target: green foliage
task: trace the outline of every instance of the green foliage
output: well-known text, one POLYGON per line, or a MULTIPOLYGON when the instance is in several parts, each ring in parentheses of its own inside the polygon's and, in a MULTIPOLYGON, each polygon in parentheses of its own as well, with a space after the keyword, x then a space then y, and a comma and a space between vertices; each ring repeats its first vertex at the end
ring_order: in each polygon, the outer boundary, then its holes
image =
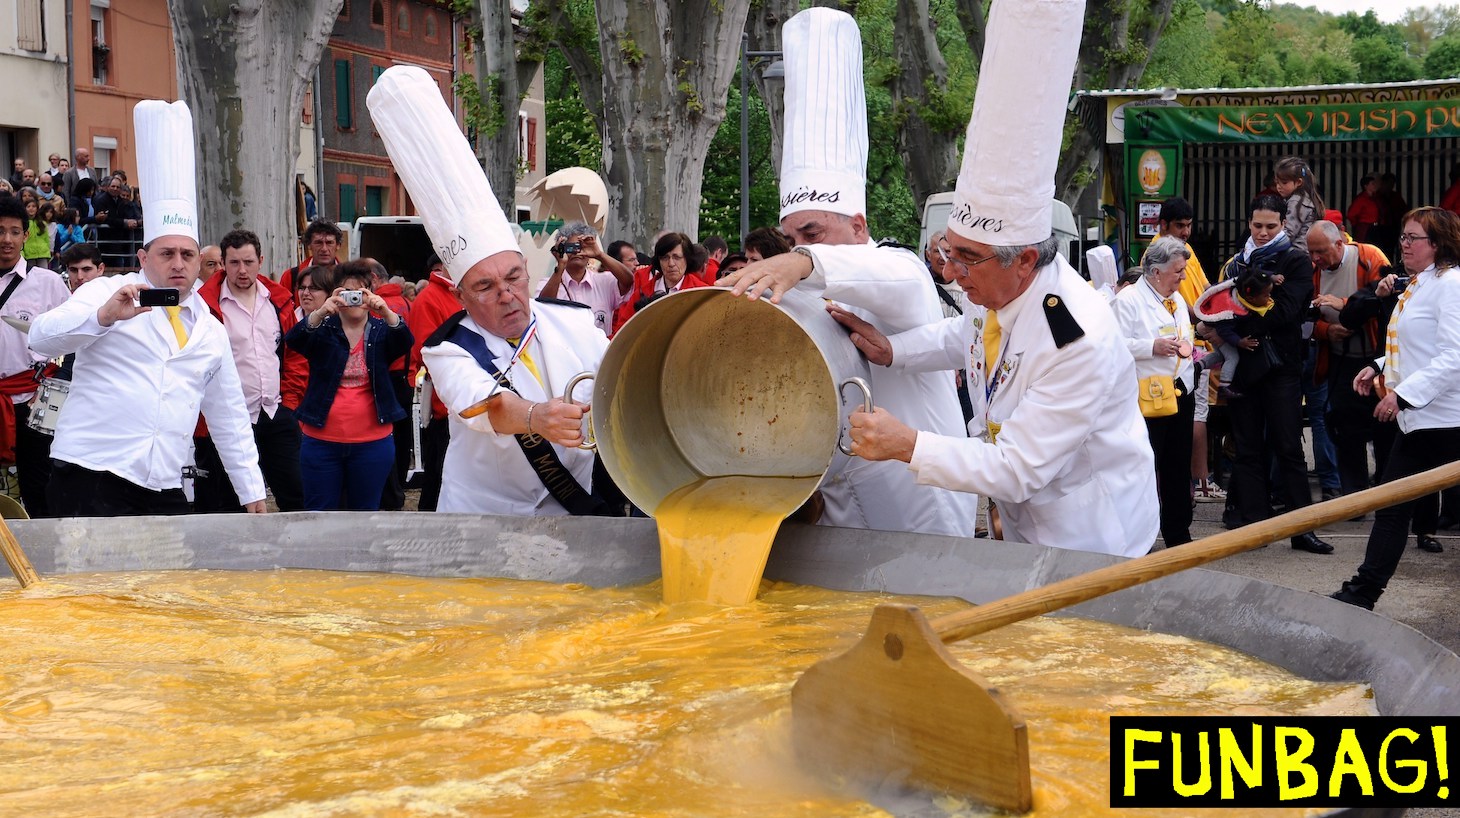
POLYGON ((597 170, 602 167, 602 148, 600 135, 594 119, 584 106, 576 81, 561 52, 555 49, 546 54, 544 66, 547 174, 569 167, 586 167, 597 170))
MULTIPOLYGON (((706 156, 700 213, 699 236, 719 235, 725 237, 732 247, 737 246, 740 236, 740 122, 741 102, 738 72, 730 85, 724 122, 716 132, 706 156)), ((777 169, 772 165, 770 120, 764 104, 751 84, 748 117, 750 188, 750 224, 752 228, 779 223, 779 194, 777 184, 777 169)), ((670 226, 681 230, 685 226, 670 226)))
POLYGON ((1204 88, 1220 86, 1224 76, 1232 74, 1234 70, 1225 54, 1218 48, 1213 30, 1221 21, 1220 15, 1212 14, 1210 21, 1208 14, 1196 0, 1178 0, 1173 6, 1171 18, 1156 44, 1142 81, 1144 87, 1204 88))
POLYGON ((638 68, 647 56, 645 51, 625 32, 620 34, 618 41, 618 49, 626 64, 634 68, 638 68))
POLYGON ((1348 12, 1338 17, 1336 22, 1339 28, 1353 37, 1355 41, 1373 38, 1386 42, 1402 51, 1404 42, 1402 33, 1398 25, 1386 24, 1379 20, 1374 10, 1371 9, 1361 16, 1354 12, 1348 12))
POLYGON ((1366 36, 1354 39, 1353 55, 1358 67, 1358 81, 1367 83, 1419 80, 1422 74, 1422 65, 1404 52, 1402 45, 1396 44, 1386 36, 1366 36))
POLYGON ((1460 34, 1451 34, 1436 40, 1425 55, 1423 66, 1425 76, 1430 79, 1438 79, 1460 77, 1460 34))
POLYGON ((474 139, 485 134, 493 134, 506 124, 505 110, 501 101, 503 92, 501 75, 489 74, 480 85, 468 74, 464 73, 457 76, 454 82, 457 97, 463 106, 468 135, 474 139))

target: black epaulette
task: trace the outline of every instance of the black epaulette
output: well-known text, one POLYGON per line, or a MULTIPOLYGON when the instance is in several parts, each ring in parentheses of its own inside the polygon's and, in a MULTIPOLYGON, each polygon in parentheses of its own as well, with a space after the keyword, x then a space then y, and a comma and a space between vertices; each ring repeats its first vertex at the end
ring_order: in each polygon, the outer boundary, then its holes
POLYGON ((1068 309, 1061 298, 1055 294, 1047 294, 1044 299, 1044 312, 1057 348, 1061 348, 1083 337, 1085 332, 1068 309))
POLYGON ((448 337, 460 324, 467 314, 464 309, 454 314, 439 326, 423 343, 423 347, 434 347, 445 341, 448 337))
POLYGON ((587 305, 579 302, 563 299, 544 297, 537 297, 534 300, 540 303, 572 307, 584 309, 592 309, 587 305))
POLYGON ((876 243, 877 247, 882 248, 887 247, 901 249, 917 254, 915 248, 899 242, 892 238, 884 238, 876 243))

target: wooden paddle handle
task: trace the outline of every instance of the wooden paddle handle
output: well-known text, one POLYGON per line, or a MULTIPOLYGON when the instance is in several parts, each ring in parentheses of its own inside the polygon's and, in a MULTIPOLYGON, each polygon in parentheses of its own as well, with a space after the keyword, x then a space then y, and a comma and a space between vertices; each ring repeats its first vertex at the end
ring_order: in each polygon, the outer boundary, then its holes
POLYGON ((0 552, 23 588, 39 581, 38 575, 8 526, 0 518, 0 552))
POLYGON ((1279 516, 1173 548, 1169 548, 932 620, 931 625, 944 643, 954 642, 1012 623, 1054 611, 1270 543, 1401 502, 1416 499, 1460 483, 1460 460, 1440 467, 1330 501, 1312 505, 1279 516))

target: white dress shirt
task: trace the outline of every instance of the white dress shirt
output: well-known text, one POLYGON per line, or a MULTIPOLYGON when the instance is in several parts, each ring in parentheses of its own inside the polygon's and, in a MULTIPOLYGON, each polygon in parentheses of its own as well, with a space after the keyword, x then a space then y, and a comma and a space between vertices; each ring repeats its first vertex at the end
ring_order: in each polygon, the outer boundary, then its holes
POLYGON ((1110 303, 1126 345, 1135 360, 1137 382, 1153 376, 1174 376, 1183 385, 1185 393, 1192 394, 1194 383, 1194 369, 1191 357, 1156 356, 1152 350, 1156 338, 1174 338, 1191 344, 1194 339, 1188 308, 1180 292, 1174 292, 1169 298, 1177 305, 1174 317, 1166 308, 1163 299, 1151 286, 1147 277, 1140 281, 1120 291, 1110 303))
MULTIPOLYGON (((910 250, 867 245, 802 245, 796 249, 813 259, 814 269, 797 289, 838 302, 888 335, 940 321, 944 314, 926 265, 910 250)), ((870 462, 855 457, 845 470, 823 482, 821 489, 825 503, 821 524, 864 529, 919 532, 972 538, 977 518, 978 496, 933 485, 921 485, 903 464, 894 461, 870 462)), ((913 427, 949 436, 966 436, 962 411, 953 379, 948 372, 911 371, 872 366, 870 383, 874 402, 913 427)))
MULTIPOLYGON (((47 269, 28 266, 24 259, 20 259, 12 270, 0 276, 0 292, 10 285, 16 275, 22 280, 0 310, 0 315, 29 322, 39 315, 65 302, 71 295, 65 283, 57 273, 47 269)), ((19 330, 0 321, 0 377, 9 377, 19 372, 31 369, 35 363, 47 360, 45 356, 35 354, 29 349, 27 336, 19 330)), ((11 396, 16 405, 29 401, 35 392, 11 396)))
POLYGON ((1451 267, 1441 271, 1432 266, 1412 278, 1402 311, 1397 308, 1390 321, 1398 323, 1398 372, 1385 371, 1386 383, 1412 406, 1398 413, 1399 429, 1406 433, 1422 429, 1460 427, 1460 269, 1451 267))
MULTIPOLYGON (((564 515, 568 513, 548 492, 512 434, 494 431, 488 412, 466 421, 458 413, 502 389, 464 348, 445 341, 437 346, 422 347, 422 356, 437 395, 448 409, 451 437, 444 463, 438 511, 530 516, 564 515)), ((561 396, 569 380, 581 372, 596 372, 609 343, 587 309, 535 302, 530 306, 539 326, 528 351, 546 383, 539 383, 520 361, 506 375, 522 399, 538 402, 561 396)), ((586 491, 592 489, 593 451, 576 448, 569 449, 553 444, 557 457, 586 491)), ((505 370, 514 353, 510 343, 478 326, 470 317, 463 317, 462 327, 483 337, 499 371, 505 370)), ((592 381, 582 382, 573 398, 585 404, 591 399, 592 381)))
POLYGON ((1002 332, 992 399, 984 361, 983 329, 987 312, 981 309, 891 338, 894 369, 967 368, 976 439, 919 432, 909 467, 919 482, 985 494, 998 501, 1006 540, 1133 557, 1147 552, 1158 534, 1158 506, 1153 455, 1138 404, 1134 361, 1104 299, 1060 257, 1037 272, 1027 291, 997 312, 1002 332), (1044 305, 1056 295, 1085 334, 1058 347, 1044 305), (989 424, 998 425, 997 443, 989 441, 989 424))
POLYGON ((81 287, 69 301, 35 319, 29 341, 34 351, 48 358, 77 353, 72 388, 56 429, 51 457, 96 471, 106 471, 152 491, 180 488, 185 460, 201 410, 239 500, 245 504, 265 499, 266 494, 250 423, 226 332, 194 290, 182 303, 181 317, 189 332, 187 344, 180 349, 165 310, 158 308, 104 328, 97 320, 98 308, 125 284, 149 286, 143 273, 96 278, 81 287))

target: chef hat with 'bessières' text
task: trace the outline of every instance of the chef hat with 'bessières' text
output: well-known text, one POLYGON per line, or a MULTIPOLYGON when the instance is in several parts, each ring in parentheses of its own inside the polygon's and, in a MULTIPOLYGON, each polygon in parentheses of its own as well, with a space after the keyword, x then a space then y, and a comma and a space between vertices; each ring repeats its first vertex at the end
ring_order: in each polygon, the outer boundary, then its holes
POLYGON ((780 178, 781 218, 802 210, 820 210, 851 216, 866 213, 865 173, 868 145, 861 37, 855 19, 843 12, 817 7, 799 12, 784 24, 782 35, 785 66, 785 126, 780 178))
POLYGON ((184 101, 141 100, 136 104, 133 113, 136 145, 138 186, 143 214, 143 246, 149 245, 158 237, 177 235, 199 240, 197 200, 196 141, 190 109, 184 101))
POLYGON ((990 12, 985 45, 963 158, 947 229, 966 239, 993 246, 1019 246, 1039 243, 1052 236, 1052 203, 1065 119, 1084 20, 1085 0, 994 0, 990 12))
POLYGON ((458 283, 477 262, 504 251, 522 251, 478 160, 434 80, 422 67, 397 65, 383 72, 367 95, 367 107, 394 166, 409 193, 437 253, 454 283, 458 283))

